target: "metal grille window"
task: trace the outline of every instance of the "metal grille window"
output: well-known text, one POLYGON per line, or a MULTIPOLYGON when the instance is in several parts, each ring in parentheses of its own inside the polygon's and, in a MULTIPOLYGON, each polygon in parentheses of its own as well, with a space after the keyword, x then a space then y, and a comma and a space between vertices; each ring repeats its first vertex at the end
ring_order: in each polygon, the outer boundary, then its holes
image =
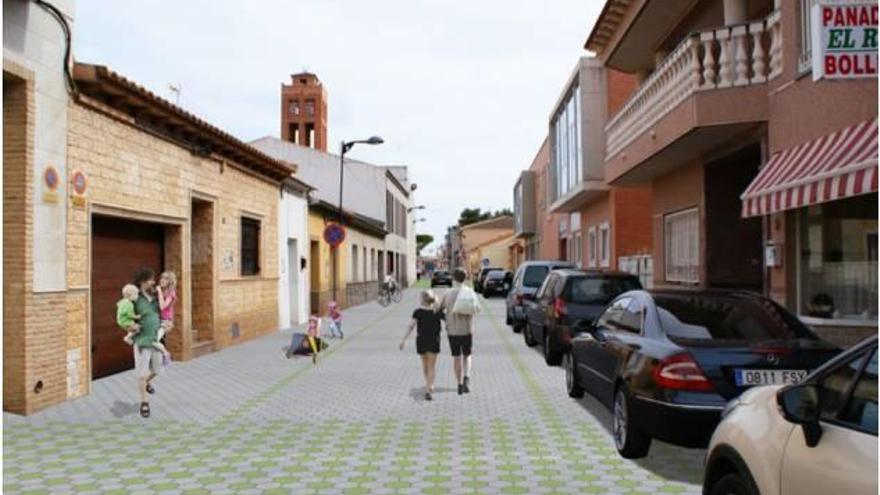
POLYGON ((241 261, 241 275, 245 276, 250 275, 256 275, 260 273, 259 259, 260 237, 260 221, 253 218, 241 217, 241 251, 240 255, 241 261))
POLYGON ((588 242, 588 267, 593 268, 597 267, 597 238, 596 227, 590 227, 587 234, 588 242))
POLYGON ((696 207, 695 208, 664 216, 664 243, 665 265, 665 280, 672 282, 699 283, 700 258, 699 251, 699 211, 696 207))
POLYGON ((606 222, 599 226, 599 262, 602 267, 610 267, 610 225, 606 222))

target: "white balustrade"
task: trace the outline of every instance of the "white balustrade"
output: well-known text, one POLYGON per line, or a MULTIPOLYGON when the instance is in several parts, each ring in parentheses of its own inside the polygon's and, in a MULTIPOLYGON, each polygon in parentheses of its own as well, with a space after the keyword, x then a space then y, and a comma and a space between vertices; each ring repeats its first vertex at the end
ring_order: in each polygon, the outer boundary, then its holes
POLYGON ((605 127, 606 135, 606 157, 614 156, 641 134, 653 126, 686 98, 696 92, 765 83, 781 74, 782 54, 778 10, 763 20, 698 32, 685 38, 641 85, 605 127))

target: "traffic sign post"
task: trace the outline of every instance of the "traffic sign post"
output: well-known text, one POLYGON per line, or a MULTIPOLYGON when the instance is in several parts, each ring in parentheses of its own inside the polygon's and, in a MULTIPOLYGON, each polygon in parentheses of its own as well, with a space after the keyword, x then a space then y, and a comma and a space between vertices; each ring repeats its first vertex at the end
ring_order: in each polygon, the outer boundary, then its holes
POLYGON ((345 240, 346 234, 345 228, 341 225, 334 223, 330 223, 324 228, 323 237, 326 243, 333 248, 338 247, 345 240))

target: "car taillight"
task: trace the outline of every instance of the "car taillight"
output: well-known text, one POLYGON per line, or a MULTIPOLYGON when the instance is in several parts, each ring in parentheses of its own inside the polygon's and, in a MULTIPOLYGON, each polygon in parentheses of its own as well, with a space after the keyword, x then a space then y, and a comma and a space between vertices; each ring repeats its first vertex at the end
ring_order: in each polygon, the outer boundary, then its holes
POLYGON ((566 305, 565 301, 561 298, 556 298, 553 305, 554 314, 555 318, 559 319, 563 318, 566 314, 566 305))
POLYGON ((658 386, 666 389, 705 392, 713 390, 713 386, 691 355, 686 353, 682 353, 665 358, 658 363, 653 372, 653 379, 658 386))

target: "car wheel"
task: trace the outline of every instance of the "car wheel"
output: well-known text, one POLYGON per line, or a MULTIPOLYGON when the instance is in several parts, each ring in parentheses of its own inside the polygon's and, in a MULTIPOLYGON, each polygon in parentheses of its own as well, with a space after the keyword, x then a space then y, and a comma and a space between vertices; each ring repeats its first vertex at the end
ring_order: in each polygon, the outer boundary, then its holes
POLYGON ((537 345, 537 343, 532 334, 531 328, 531 324, 527 321, 523 329, 522 333, 524 338, 525 344, 529 347, 533 347, 537 345))
POLYGON ((580 386, 577 374, 577 366, 572 352, 566 352, 563 357, 563 362, 565 370, 566 387, 569 397, 576 398, 582 398, 584 395, 584 389, 580 386))
POLYGON ((562 357, 561 352, 552 345, 552 341, 550 337, 550 332, 545 329, 543 343, 543 350, 545 362, 548 366, 558 366, 561 362, 562 357))
POLYGON ((625 386, 619 386, 615 393, 613 411, 612 434, 616 448, 621 456, 625 458, 641 458, 647 455, 651 442, 651 438, 632 424, 630 399, 625 386))
POLYGON ((757 495, 750 486, 748 482, 738 473, 730 473, 722 477, 709 488, 708 495, 757 495))

